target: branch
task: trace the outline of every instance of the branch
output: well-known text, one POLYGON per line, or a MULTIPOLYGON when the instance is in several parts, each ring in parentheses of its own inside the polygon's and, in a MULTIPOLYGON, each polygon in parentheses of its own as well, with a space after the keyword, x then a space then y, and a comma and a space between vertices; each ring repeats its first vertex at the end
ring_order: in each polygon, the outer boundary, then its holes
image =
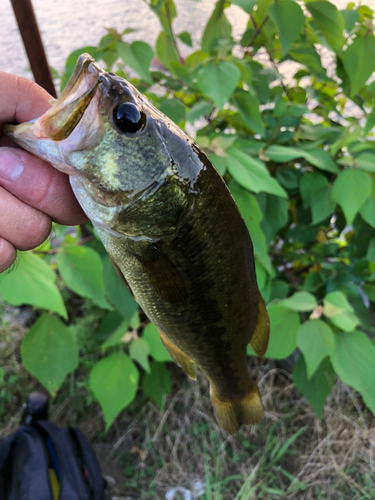
POLYGON ((247 47, 248 48, 252 47, 255 42, 256 39, 261 32, 262 30, 269 18, 269 16, 266 16, 258 28, 257 23, 254 17, 251 15, 250 17, 254 26, 254 27, 256 30, 254 34, 247 47))

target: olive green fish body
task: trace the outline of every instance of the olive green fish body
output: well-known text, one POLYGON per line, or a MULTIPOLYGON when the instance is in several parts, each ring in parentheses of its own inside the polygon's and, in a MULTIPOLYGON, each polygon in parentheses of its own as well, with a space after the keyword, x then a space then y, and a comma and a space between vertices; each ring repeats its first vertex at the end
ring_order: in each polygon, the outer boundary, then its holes
POLYGON ((88 55, 80 57, 75 71, 62 95, 39 120, 5 129, 13 139, 27 149, 51 162, 53 166, 69 174, 76 197, 95 227, 117 271, 146 314, 158 328, 163 342, 172 357, 191 378, 195 378, 195 364, 204 372, 210 383, 210 394, 218 423, 229 432, 236 432, 242 425, 260 421, 263 412, 257 388, 250 378, 247 367, 246 348, 249 343, 258 354, 263 355, 267 347, 269 328, 268 317, 256 283, 253 248, 247 228, 227 187, 206 156, 195 143, 125 80, 104 72, 88 55))

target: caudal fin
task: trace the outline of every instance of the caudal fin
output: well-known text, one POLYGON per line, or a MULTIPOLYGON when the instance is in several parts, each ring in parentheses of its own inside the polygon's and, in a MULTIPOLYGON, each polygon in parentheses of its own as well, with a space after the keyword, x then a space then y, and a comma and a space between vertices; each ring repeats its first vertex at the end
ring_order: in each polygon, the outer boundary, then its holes
POLYGON ((214 410, 216 419, 221 428, 231 434, 232 434, 238 431, 242 425, 246 425, 259 423, 263 417, 263 409, 257 386, 254 383, 252 388, 247 395, 241 398, 220 398, 215 394, 214 390, 210 387, 210 395, 214 410))

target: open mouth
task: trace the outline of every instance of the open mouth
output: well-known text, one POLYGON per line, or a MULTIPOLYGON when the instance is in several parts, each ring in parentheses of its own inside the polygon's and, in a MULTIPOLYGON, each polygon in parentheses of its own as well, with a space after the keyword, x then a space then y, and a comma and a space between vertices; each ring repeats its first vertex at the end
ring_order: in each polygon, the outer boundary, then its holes
POLYGON ((87 54, 82 54, 79 58, 72 75, 68 82, 66 87, 58 99, 52 102, 52 107, 43 115, 37 120, 17 125, 4 125, 4 132, 19 144, 26 146, 26 141, 28 142, 33 139, 49 139, 55 141, 61 141, 67 138, 75 128, 81 119, 94 96, 97 88, 101 80, 101 75, 103 71, 95 62, 91 56, 87 54))

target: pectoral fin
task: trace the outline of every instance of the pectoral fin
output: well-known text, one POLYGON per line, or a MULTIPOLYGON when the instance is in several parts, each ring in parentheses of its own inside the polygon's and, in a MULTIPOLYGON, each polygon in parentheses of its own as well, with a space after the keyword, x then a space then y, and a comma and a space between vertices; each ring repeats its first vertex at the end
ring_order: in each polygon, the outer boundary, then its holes
POLYGON ((175 266, 154 244, 145 252, 140 256, 137 257, 151 284, 158 294, 158 295, 171 304, 178 306, 187 306, 187 292, 182 278, 175 266))
POLYGON ((160 337, 165 347, 172 358, 185 372, 189 378, 196 381, 196 372, 195 368, 194 361, 182 351, 172 342, 167 338, 163 332, 159 330, 160 337))
POLYGON ((262 297, 259 294, 257 324, 256 322, 255 330, 249 343, 250 346, 258 356, 264 356, 268 346, 269 336, 270 327, 268 314, 262 297))

